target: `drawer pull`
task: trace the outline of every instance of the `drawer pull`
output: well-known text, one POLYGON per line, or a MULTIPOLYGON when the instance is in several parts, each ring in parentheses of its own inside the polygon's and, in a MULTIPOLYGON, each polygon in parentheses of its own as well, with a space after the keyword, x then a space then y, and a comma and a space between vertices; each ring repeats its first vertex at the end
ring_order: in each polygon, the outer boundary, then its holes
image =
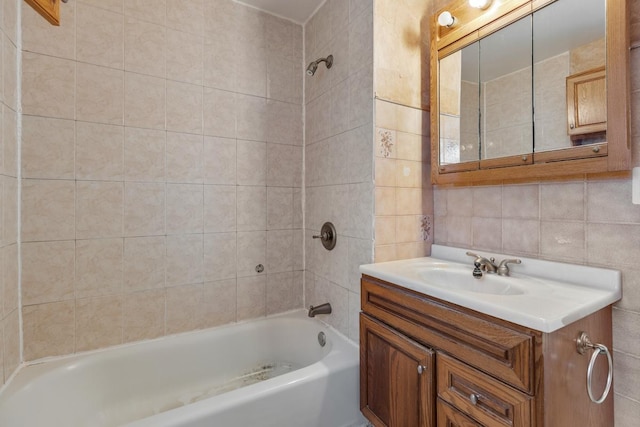
POLYGON ((428 369, 426 367, 422 365, 418 365, 417 370, 420 375, 428 369))
POLYGON ((469 399, 474 406, 477 405, 477 404, 479 400, 479 396, 473 393, 469 396, 469 399))

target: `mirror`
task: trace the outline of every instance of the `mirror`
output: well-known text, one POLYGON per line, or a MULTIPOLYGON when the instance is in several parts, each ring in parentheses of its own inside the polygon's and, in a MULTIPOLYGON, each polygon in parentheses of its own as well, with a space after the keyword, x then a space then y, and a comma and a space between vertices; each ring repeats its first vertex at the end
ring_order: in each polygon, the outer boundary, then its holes
POLYGON ((533 124, 532 85, 532 33, 531 16, 527 16, 480 40, 480 53, 481 123, 480 127, 481 141, 481 159, 492 159, 530 153, 533 151, 533 124))
POLYGON ((606 89, 605 81, 606 41, 606 9, 605 0, 559 0, 533 13, 534 87, 535 119, 535 151, 539 152, 569 148, 573 146, 602 142, 606 142, 606 89), (581 19, 575 19, 577 9, 581 19))
MULTIPOLYGON (((471 9, 467 0, 456 0, 438 13, 448 10, 456 19, 451 27, 438 26, 436 13, 432 22, 432 66, 438 71, 432 81, 432 107, 434 160, 439 164, 434 170, 434 182, 457 182, 455 178, 439 179, 440 174, 459 173, 485 180, 498 176, 482 174, 483 169, 508 169, 531 165, 554 176, 563 175, 560 165, 539 167, 552 162, 602 157, 599 162, 588 162, 591 171, 607 171, 628 168, 630 151, 628 141, 628 66, 606 68, 611 59, 628 64, 627 0, 515 0, 511 2, 495 2, 486 10, 471 9), (614 106, 612 89, 627 102, 614 106), (625 80, 611 83, 612 73, 625 80), (620 109, 624 117, 613 114, 612 108, 620 109)), ((537 172, 517 172, 525 179, 535 179, 537 172)), ((503 177, 511 178, 511 171, 504 170, 503 177)))

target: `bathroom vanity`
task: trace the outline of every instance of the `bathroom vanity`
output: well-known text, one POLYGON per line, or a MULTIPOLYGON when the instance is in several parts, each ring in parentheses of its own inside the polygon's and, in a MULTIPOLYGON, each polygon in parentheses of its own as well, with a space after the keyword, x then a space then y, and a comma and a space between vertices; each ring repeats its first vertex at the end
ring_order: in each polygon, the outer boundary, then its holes
POLYGON ((434 245, 432 257, 361 266, 360 363, 361 410, 374 426, 436 426, 440 427, 499 426, 530 427, 613 426, 613 398, 610 394, 600 405, 591 401, 587 389, 587 371, 591 362, 591 393, 595 400, 604 395, 609 373, 608 354, 591 348, 581 355, 577 350, 576 339, 586 331, 592 340, 610 349, 612 344, 611 304, 620 298, 620 274, 616 271, 522 258, 522 265, 512 267, 512 277, 497 278, 493 274, 474 280, 472 260, 462 250, 434 245))

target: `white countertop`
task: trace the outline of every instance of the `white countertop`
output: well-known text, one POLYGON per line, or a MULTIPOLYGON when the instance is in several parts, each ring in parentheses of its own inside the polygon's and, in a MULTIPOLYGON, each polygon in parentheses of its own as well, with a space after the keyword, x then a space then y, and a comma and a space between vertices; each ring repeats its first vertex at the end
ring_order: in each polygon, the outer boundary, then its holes
MULTIPOLYGON (((512 284, 518 293, 505 295, 454 289, 446 283, 434 283, 434 274, 430 276, 435 270, 453 270, 464 273, 465 269, 472 278, 473 258, 466 255, 466 249, 433 245, 431 257, 404 260, 364 265, 360 266, 361 273, 402 286, 406 288, 520 325, 548 333, 555 331, 621 299, 621 273, 615 270, 512 256, 472 250, 485 258, 495 257, 498 262, 505 258, 520 258, 523 263, 518 265, 510 264, 511 277, 502 277, 485 273, 486 280, 512 284)), ((481 289, 484 277, 476 282, 481 289)))

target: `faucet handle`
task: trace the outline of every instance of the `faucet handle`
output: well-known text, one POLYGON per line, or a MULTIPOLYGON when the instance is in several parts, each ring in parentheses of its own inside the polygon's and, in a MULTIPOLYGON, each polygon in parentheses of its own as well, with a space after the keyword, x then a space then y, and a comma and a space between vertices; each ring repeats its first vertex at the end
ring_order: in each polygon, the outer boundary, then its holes
POLYGON ((510 263, 517 264, 521 264, 521 260, 516 258, 514 259, 505 259, 501 261, 497 269, 498 275, 505 276, 509 276, 509 271, 508 264, 510 263))

